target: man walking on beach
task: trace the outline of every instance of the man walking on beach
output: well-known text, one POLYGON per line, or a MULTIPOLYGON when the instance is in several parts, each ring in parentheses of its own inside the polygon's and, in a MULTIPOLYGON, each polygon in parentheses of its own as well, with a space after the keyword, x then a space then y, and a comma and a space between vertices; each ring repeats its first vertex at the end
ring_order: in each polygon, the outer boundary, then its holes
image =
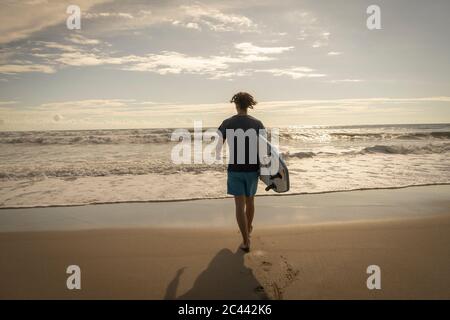
POLYGON ((257 190, 258 180, 260 172, 258 153, 258 138, 259 130, 265 130, 264 126, 260 120, 248 115, 248 108, 253 108, 257 103, 249 93, 243 92, 239 92, 233 96, 230 102, 235 104, 237 114, 223 121, 218 129, 224 141, 228 138, 228 142, 230 155, 227 173, 227 193, 234 196, 236 215, 237 222, 243 238, 243 242, 240 247, 244 252, 249 252, 250 248, 250 235, 253 229, 252 224, 254 213, 254 196, 257 190))

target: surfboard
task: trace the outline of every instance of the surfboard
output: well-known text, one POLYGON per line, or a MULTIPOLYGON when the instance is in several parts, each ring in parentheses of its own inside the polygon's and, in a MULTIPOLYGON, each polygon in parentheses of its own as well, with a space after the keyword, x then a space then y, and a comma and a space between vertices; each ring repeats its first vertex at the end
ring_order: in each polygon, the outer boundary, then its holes
POLYGON ((260 135, 261 143, 267 143, 267 151, 265 155, 264 153, 263 159, 260 159, 260 179, 266 186, 265 191, 273 190, 278 193, 283 193, 289 191, 290 186, 289 177, 289 172, 286 164, 276 148, 270 144, 265 137, 261 136, 260 135))

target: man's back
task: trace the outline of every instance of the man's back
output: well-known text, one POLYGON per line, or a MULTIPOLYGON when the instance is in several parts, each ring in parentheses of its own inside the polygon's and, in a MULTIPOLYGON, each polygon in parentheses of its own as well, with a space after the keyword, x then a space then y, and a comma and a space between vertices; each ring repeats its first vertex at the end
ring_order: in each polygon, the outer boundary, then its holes
POLYGON ((259 130, 265 129, 261 121, 249 115, 241 115, 237 114, 223 121, 219 128, 223 138, 226 139, 227 129, 236 130, 241 129, 245 132, 250 129, 254 129, 255 139, 251 139, 248 135, 245 138, 245 159, 244 163, 238 163, 238 150, 239 142, 236 136, 234 138, 234 150, 230 150, 232 157, 230 157, 230 163, 228 166, 229 171, 259 171, 259 161, 257 152, 258 148, 258 142, 257 137, 259 133, 259 130), (257 153, 250 156, 250 150, 257 153), (255 145, 250 146, 250 143, 254 143, 255 145), (252 161, 252 159, 256 159, 256 161, 252 161))

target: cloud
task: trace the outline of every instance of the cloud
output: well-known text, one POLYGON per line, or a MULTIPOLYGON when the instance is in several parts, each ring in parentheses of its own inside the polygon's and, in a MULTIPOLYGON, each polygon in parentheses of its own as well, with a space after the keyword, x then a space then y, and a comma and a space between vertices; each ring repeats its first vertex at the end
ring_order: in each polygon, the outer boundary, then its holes
POLYGON ((172 23, 172 25, 177 26, 179 26, 190 29, 194 29, 200 31, 202 30, 201 26, 198 23, 194 22, 189 22, 185 23, 177 20, 174 20, 172 23))
MULTIPOLYGON (((1 54, 0 59, 5 60, 0 69, 0 73, 11 74, 30 72, 53 73, 60 69, 70 67, 84 67, 108 65, 120 70, 158 73, 162 75, 183 73, 205 75, 210 79, 230 79, 235 76, 242 76, 251 74, 254 70, 233 70, 233 65, 276 60, 274 56, 292 50, 294 46, 279 46, 275 47, 257 46, 250 42, 241 42, 234 45, 235 52, 218 55, 211 54, 203 55, 192 55, 180 52, 168 50, 162 50, 156 53, 141 54, 121 54, 106 47, 110 45, 97 39, 98 35, 92 38, 74 32, 61 39, 50 38, 54 41, 29 41, 23 44, 21 48, 14 52, 1 54)), ((143 9, 147 7, 139 3, 124 5, 118 2, 112 2, 107 5, 99 7, 88 6, 82 7, 83 18, 93 21, 99 21, 113 30, 123 28, 136 28, 161 23, 170 23, 199 31, 208 29, 219 32, 231 31, 244 32, 257 30, 257 25, 249 18, 243 15, 230 12, 231 6, 194 3, 190 5, 175 6, 162 3, 151 7, 152 11, 143 9)), ((60 9, 64 7, 65 1, 53 1, 49 6, 53 8, 53 4, 60 9)), ((85 23, 93 30, 98 31, 98 25, 85 23)), ((39 1, 33 1, 33 6, 39 6, 39 1)), ((46 24, 40 27, 44 28, 53 24, 46 24)), ((94 3, 101 3, 107 0, 102 0, 94 3)), ((65 9, 62 15, 66 18, 65 9)))
POLYGON ((307 30, 300 30, 300 34, 298 38, 296 39, 301 40, 306 40, 309 35, 306 31, 307 30))
POLYGON ((340 79, 336 80, 331 80, 328 82, 333 83, 355 83, 362 82, 365 80, 359 79, 340 79))
POLYGON ((12 47, 7 50, 0 51, 0 74, 12 74, 32 72, 43 73, 54 73, 59 69, 65 66, 93 66, 107 64, 121 64, 127 61, 133 61, 131 56, 125 56, 117 58, 104 54, 99 54, 94 52, 103 52, 104 44, 98 40, 86 38, 82 36, 74 35, 65 40, 72 42, 69 44, 50 41, 29 41, 21 47, 12 47), (92 48, 92 44, 101 44, 103 47, 99 47, 92 48))
POLYGON ((186 28, 192 29, 201 30, 201 28, 198 23, 192 22, 190 22, 186 24, 186 28))
POLYGON ((329 38, 331 34, 330 32, 323 32, 322 31, 321 36, 324 40, 329 40, 329 38))
POLYGON ((202 74, 210 76, 210 79, 228 78, 234 75, 241 76, 250 72, 242 72, 242 70, 234 72, 228 71, 232 64, 239 64, 273 60, 275 59, 266 55, 278 54, 292 49, 292 47, 261 47, 255 46, 250 43, 242 43, 235 45, 238 51, 238 55, 229 55, 193 56, 173 51, 164 51, 157 53, 142 55, 112 56, 105 52, 98 53, 88 52, 81 48, 77 48, 78 51, 70 50, 64 45, 59 45, 44 43, 44 46, 59 49, 63 52, 55 53, 36 53, 35 56, 47 59, 48 63, 65 66, 88 66, 111 65, 120 65, 121 70, 145 72, 154 72, 162 75, 187 73, 192 74, 202 74))
POLYGON ((328 46, 329 39, 331 35, 331 33, 329 32, 320 32, 318 36, 318 39, 313 42, 312 47, 314 48, 318 48, 328 46))
MULTIPOLYGON (((205 126, 215 126, 229 113, 230 103, 207 103, 193 104, 160 103, 152 101, 139 101, 132 99, 91 99, 68 101, 52 102, 24 107, 0 107, 0 119, 7 119, 2 126, 2 130, 21 130, 76 129, 125 128, 171 127, 175 125, 185 127, 191 127, 194 119, 201 119, 205 126)), ((331 123, 340 124, 348 122, 350 118, 357 124, 361 124, 361 119, 376 120, 380 123, 387 123, 393 116, 400 117, 412 111, 418 112, 418 120, 423 120, 423 116, 429 115, 431 120, 447 121, 444 114, 432 110, 437 103, 443 103, 450 106, 450 96, 432 96, 431 97, 401 98, 380 97, 376 98, 342 99, 323 99, 272 101, 261 101, 254 111, 257 117, 265 121, 267 126, 296 124, 326 124, 331 123)))
POLYGON ((327 55, 332 56, 342 55, 342 52, 332 51, 331 51, 327 53, 327 55))
POLYGON ((430 97, 402 98, 379 97, 375 98, 354 98, 332 99, 314 99, 292 100, 279 101, 261 102, 257 105, 263 106, 267 109, 287 108, 291 107, 306 106, 329 105, 342 106, 350 106, 373 105, 396 104, 403 103, 412 104, 416 103, 419 104, 423 102, 435 102, 450 103, 450 96, 432 96, 430 97))
POLYGON ((94 53, 80 52, 65 52, 58 55, 54 56, 54 62, 64 65, 73 66, 94 66, 110 64, 113 65, 119 65, 131 62, 137 58, 136 56, 130 56, 114 57, 103 55, 99 55, 94 53))
POLYGON ((312 47, 313 48, 318 48, 327 46, 329 44, 325 41, 321 40, 317 40, 313 42, 312 47))
POLYGON ((69 41, 79 45, 95 45, 100 43, 100 41, 96 39, 90 39, 78 34, 73 35, 69 36, 71 37, 65 38, 69 41))
POLYGON ((0 74, 12 74, 25 73, 32 72, 47 73, 47 74, 56 72, 56 68, 52 66, 47 65, 35 64, 8 64, 6 65, 0 65, 0 74))
POLYGON ((108 44, 96 39, 92 39, 79 35, 72 35, 61 42, 39 41, 28 42, 34 47, 25 47, 20 49, 1 52, 1 58, 7 62, 4 66, 0 67, 0 73, 11 74, 29 72, 53 73, 64 67, 83 67, 107 65, 116 66, 117 69, 129 71, 152 72, 162 75, 183 73, 205 75, 210 79, 229 79, 235 76, 244 76, 252 73, 251 71, 231 70, 232 66, 238 64, 249 64, 255 62, 273 61, 275 56, 291 50, 294 46, 272 47, 255 45, 250 42, 237 43, 234 47, 236 52, 232 54, 212 55, 203 56, 199 55, 190 55, 174 51, 162 51, 158 53, 153 53, 138 55, 118 55, 108 44), (17 57, 26 57, 22 60, 17 60, 17 57), (16 63, 7 63, 14 60, 16 63))
MULTIPOLYGON (((141 29, 151 25, 179 21, 179 25, 189 29, 196 30, 207 29, 218 32, 234 31, 239 32, 257 32, 257 25, 249 18, 241 14, 229 13, 226 8, 220 9, 215 5, 195 3, 190 5, 177 6, 172 3, 151 4, 152 11, 147 9, 148 5, 136 3, 123 4, 117 1, 105 0, 77 0, 76 5, 80 6, 82 13, 82 19, 88 20, 92 30, 98 32, 102 30, 110 34, 115 30, 141 29), (97 5, 109 3, 101 8, 97 5)), ((68 16, 65 9, 74 2, 67 0, 56 0, 50 1, 36 0, 28 1, 5 1, 0 12, 0 43, 6 43, 27 38, 34 33, 58 24, 65 28, 64 23, 68 16)), ((74 35, 73 42, 79 44, 96 44, 95 41, 90 43, 74 35)))
POLYGON ((266 55, 269 54, 278 54, 292 49, 292 47, 261 47, 255 46, 250 43, 241 43, 234 46, 239 51, 239 55, 205 56, 190 56, 179 52, 165 51, 159 54, 151 54, 139 57, 134 56, 134 59, 139 62, 130 64, 124 67, 123 70, 154 72, 161 74, 175 74, 186 73, 211 75, 210 79, 228 78, 232 76, 241 76, 251 74, 250 70, 239 70, 235 72, 228 71, 232 64, 245 64, 249 63, 274 60, 274 58, 266 55))
POLYGON ((88 110, 106 108, 115 108, 126 107, 130 103, 136 101, 133 99, 88 99, 84 100, 78 100, 57 102, 45 103, 33 108, 36 110, 41 110, 52 111, 58 110, 61 112, 66 112, 84 110, 88 110))
POLYGON ((198 4, 193 5, 187 5, 179 7, 183 16, 181 19, 197 23, 197 25, 201 25, 213 31, 221 32, 234 31, 242 32, 257 31, 257 25, 252 20, 245 16, 236 14, 226 13, 212 7, 198 4))
POLYGON ((168 2, 152 3, 151 10, 148 10, 146 6, 139 3, 130 3, 124 4, 117 1, 107 8, 102 8, 107 10, 99 11, 91 10, 82 16, 94 23, 98 31, 100 29, 111 34, 111 32, 119 30, 137 30, 146 28, 153 25, 168 24, 175 26, 197 31, 208 30, 216 32, 230 32, 232 31, 241 33, 248 32, 258 32, 256 24, 249 18, 243 15, 227 12, 227 7, 222 4, 220 10, 218 4, 202 3, 196 2, 192 4, 188 4, 178 5, 173 2, 168 2))
POLYGON ((290 68, 276 68, 268 69, 254 70, 257 72, 261 72, 273 74, 275 76, 288 76, 292 78, 292 79, 311 78, 325 77, 327 75, 319 73, 314 73, 315 70, 307 67, 292 67, 290 68))
POLYGON ((0 101, 0 106, 7 105, 11 105, 16 104, 19 102, 17 101, 0 101))
POLYGON ((217 72, 210 75, 209 79, 215 80, 220 79, 225 79, 231 81, 235 78, 238 77, 248 76, 252 74, 253 74, 254 70, 248 69, 238 69, 240 70, 235 70, 227 72, 228 71, 217 72))
POLYGON ((166 51, 159 54, 150 54, 139 58, 140 62, 126 66, 122 69, 125 70, 146 72, 155 72, 163 75, 166 74, 179 74, 184 72, 194 74, 211 74, 218 71, 222 71, 228 69, 230 63, 243 62, 238 59, 227 56, 211 56, 207 57, 195 56, 190 56, 176 52, 166 51))
POLYGON ((235 48, 242 52, 243 54, 248 55, 270 54, 279 54, 293 49, 294 47, 293 46, 285 47, 262 47, 256 46, 249 42, 245 42, 241 43, 235 44, 235 48))
POLYGON ((53 49, 57 49, 63 51, 74 52, 78 51, 78 48, 75 47, 70 45, 60 44, 62 43, 51 42, 39 41, 41 42, 36 42, 43 45, 47 48, 53 49))
POLYGON ((112 17, 117 18, 134 19, 135 17, 134 15, 130 13, 120 12, 103 12, 93 13, 89 12, 84 15, 84 18, 89 19, 106 18, 110 18, 112 17))
POLYGON ((327 31, 322 25, 317 16, 313 12, 303 11, 294 10, 286 14, 285 19, 289 23, 298 25, 299 29, 296 39, 301 41, 305 41, 307 45, 311 46, 313 48, 317 48, 324 47, 328 46, 329 40, 331 36, 331 32, 327 31))
POLYGON ((27 4, 30 5, 34 6, 32 5, 48 4, 48 0, 29 0, 24 2, 27 4))
MULTIPOLYGON (((8 1, 2 2, 2 9, 0 12, 0 21, 3 21, 0 25, 0 43, 6 43, 29 37, 31 34, 57 24, 62 23, 67 19, 66 8, 73 2, 69 0, 57 0, 50 2, 35 0, 33 1, 8 1)), ((110 0, 78 0, 77 5, 81 7, 82 12, 86 12, 95 5, 109 1, 110 0)))

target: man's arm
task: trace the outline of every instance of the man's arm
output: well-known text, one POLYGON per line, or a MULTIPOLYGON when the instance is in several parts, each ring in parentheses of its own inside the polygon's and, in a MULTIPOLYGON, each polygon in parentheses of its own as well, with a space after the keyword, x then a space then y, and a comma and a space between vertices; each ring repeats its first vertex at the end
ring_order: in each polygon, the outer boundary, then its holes
POLYGON ((218 137, 218 141, 216 145, 216 160, 221 160, 221 153, 222 151, 223 145, 226 139, 226 133, 225 135, 226 129, 224 123, 224 121, 219 127, 217 131, 218 137))

